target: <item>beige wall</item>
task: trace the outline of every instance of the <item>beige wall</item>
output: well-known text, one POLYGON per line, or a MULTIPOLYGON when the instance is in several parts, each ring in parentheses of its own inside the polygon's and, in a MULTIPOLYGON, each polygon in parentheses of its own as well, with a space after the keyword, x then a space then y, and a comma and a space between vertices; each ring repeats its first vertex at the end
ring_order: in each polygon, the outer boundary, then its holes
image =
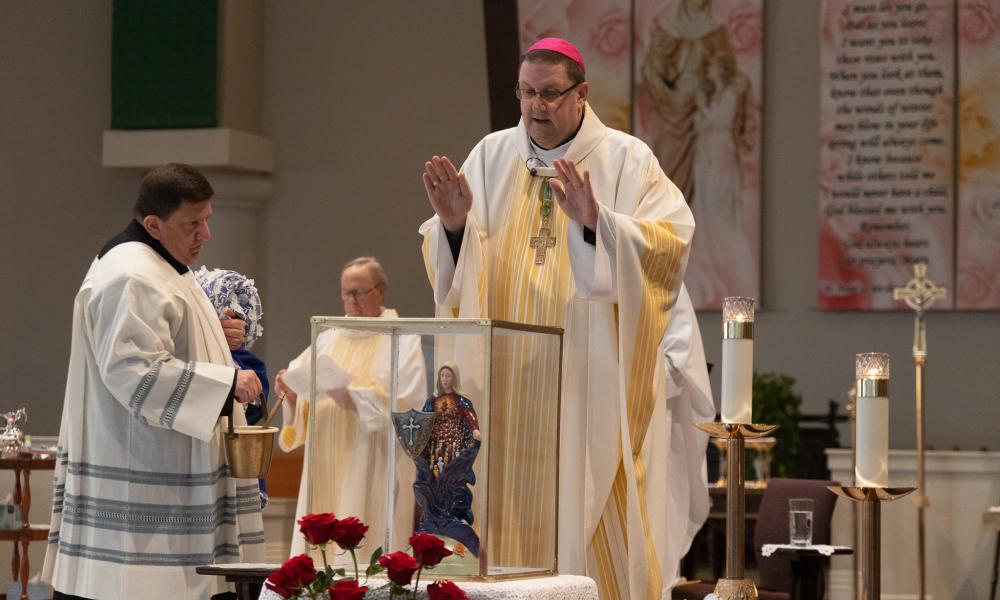
POLYGON ((127 224, 138 181, 135 175, 101 169, 101 135, 110 123, 110 62, 111 2, 53 3, 16 0, 0 3, 0 245, 3 259, 0 269, 0 378, 4 382, 0 410, 9 410, 25 404, 29 407, 28 431, 38 435, 58 432, 69 349, 73 299, 82 277, 102 244, 127 224))
POLYGON ((287 3, 268 3, 265 66, 264 128, 276 144, 275 197, 261 215, 260 237, 261 281, 265 296, 265 344, 269 365, 276 371, 309 343, 309 315, 344 314, 339 297, 339 271, 347 259, 368 253, 382 260, 390 279, 387 305, 398 308, 402 316, 432 316, 433 304, 420 252, 419 225, 431 212, 419 177, 425 161, 435 154, 446 154, 461 162, 477 140, 489 131, 484 35, 481 3, 440 0, 414 3, 389 1, 312 3, 309 10, 290 10, 287 3))
MULTIPOLYGON (((482 3, 440 0, 415 3, 389 1, 286 3, 270 2, 265 6, 263 129, 276 143, 275 195, 258 220, 258 283, 264 294, 266 336, 257 349, 275 371, 307 344, 309 315, 339 312, 337 276, 341 263, 358 254, 371 253, 383 259, 391 278, 389 301, 405 316, 429 315, 432 309, 415 230, 429 213, 419 177, 423 160, 438 152, 460 161, 488 128, 482 3)), ((111 1, 57 4, 10 0, 0 3, 0 241, 4 250, 0 361, 5 391, 0 409, 29 404, 29 432, 54 435, 58 427, 68 351, 72 299, 89 262, 102 243, 125 224, 140 173, 107 171, 100 166, 100 134, 109 124, 111 1)), ((911 317, 906 314, 822 313, 815 306, 817 115, 817 2, 768 0, 765 105, 764 312, 758 319, 756 353, 758 369, 779 371, 798 378, 808 412, 822 411, 827 398, 841 399, 851 381, 854 352, 876 350, 891 352, 894 358, 892 446, 912 447, 911 317)), ((928 441, 940 448, 997 446, 996 423, 1000 423, 998 315, 994 312, 934 314, 930 322, 928 441)), ((709 361, 720 362, 719 315, 701 316, 709 361)))

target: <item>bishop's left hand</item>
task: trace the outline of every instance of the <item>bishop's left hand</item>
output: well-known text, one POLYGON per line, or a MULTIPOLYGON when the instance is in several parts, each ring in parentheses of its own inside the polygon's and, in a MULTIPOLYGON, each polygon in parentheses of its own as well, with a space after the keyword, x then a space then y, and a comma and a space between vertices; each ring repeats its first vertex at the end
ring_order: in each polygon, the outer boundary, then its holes
POLYGON ((220 320, 228 346, 231 351, 235 350, 242 347, 245 329, 245 325, 243 320, 236 318, 235 312, 231 309, 227 309, 227 318, 220 318, 220 320))
POLYGON ((589 171, 584 171, 582 176, 573 161, 564 159, 554 161, 554 166, 557 172, 558 177, 548 180, 561 209, 574 221, 594 231, 597 230, 598 208, 589 177, 589 171))

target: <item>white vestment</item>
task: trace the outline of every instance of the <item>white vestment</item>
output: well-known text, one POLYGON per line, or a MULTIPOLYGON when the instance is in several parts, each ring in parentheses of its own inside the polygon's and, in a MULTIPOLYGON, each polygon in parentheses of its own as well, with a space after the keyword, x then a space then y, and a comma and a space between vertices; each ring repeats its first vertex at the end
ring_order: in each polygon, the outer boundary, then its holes
MULTIPOLYGON (((339 519, 354 515, 370 527, 358 554, 359 560, 366 563, 373 549, 386 544, 387 443, 397 444, 392 550, 402 549, 413 530, 413 494, 414 466, 395 441, 389 415, 391 340, 390 335, 331 327, 318 335, 316 348, 325 350, 336 365, 352 377, 346 389, 350 401, 342 404, 329 397, 322 397, 315 406, 316 447, 307 437, 309 402, 307 397, 300 395, 293 411, 286 402, 283 406, 283 426, 279 438, 280 449, 288 452, 306 443, 306 449, 295 517, 296 523, 307 511, 308 478, 312 477, 311 513, 333 512, 339 519), (316 457, 315 467, 310 464, 310 454, 316 457)), ((426 374, 419 336, 399 336, 397 411, 420 410, 426 397, 426 374)), ((296 525, 291 542, 291 556, 305 552, 305 540, 296 525)), ((289 371, 309 365, 312 348, 306 348, 289 366, 289 371)), ((328 558, 345 565, 350 556, 336 557, 328 551, 328 558)), ((384 309, 381 317, 397 318, 396 310, 384 309)))
MULTIPOLYGON (((694 221, 681 193, 663 173, 654 154, 639 139, 605 127, 587 105, 582 125, 564 156, 588 172, 599 207, 595 245, 585 242, 582 227, 555 207, 545 233, 556 238, 542 264, 536 264, 533 237, 542 238, 544 179, 530 174, 524 162, 532 156, 523 121, 515 128, 490 134, 475 147, 462 167, 474 195, 456 265, 438 217, 423 224, 424 255, 440 316, 486 317, 565 328, 559 469, 558 567, 560 572, 592 575, 598 582, 603 598, 657 599, 669 585, 692 535, 686 523, 666 523, 675 515, 660 509, 665 498, 649 483, 662 475, 667 488, 700 475, 700 459, 686 461, 687 446, 672 439, 663 344, 670 312, 680 288, 694 221)), ((502 538, 515 545, 517 537, 545 524, 531 522, 533 494, 519 494, 512 481, 500 480, 494 469, 490 485, 510 491, 501 510, 508 529, 502 538)), ((494 559, 524 565, 543 557, 491 547, 494 559)), ((507 426, 511 436, 537 440, 548 432, 533 431, 531 421, 507 426)), ((531 402, 512 393, 493 402, 531 402)), ((532 469, 530 461, 517 462, 520 470, 532 469)), ((691 515, 699 515, 700 507, 689 507, 691 515)))
POLYGON ((665 590, 669 590, 678 581, 680 561, 687 552, 694 537, 704 524, 709 512, 710 500, 708 495, 706 454, 708 434, 697 428, 695 424, 714 421, 717 412, 713 399, 706 359, 696 313, 686 287, 682 286, 672 313, 664 343, 668 377, 668 398, 663 411, 658 404, 653 416, 653 426, 669 432, 669 436, 655 437, 653 443, 661 447, 653 450, 654 454, 667 453, 667 467, 648 470, 649 497, 661 499, 654 505, 662 518, 653 520, 653 524, 662 523, 662 539, 677 540, 685 543, 669 546, 663 561, 665 566, 673 565, 674 571, 664 571, 665 590), (687 479, 669 474, 686 473, 687 479))
MULTIPOLYGON (((134 240, 117 245, 93 262, 75 299, 70 363, 60 432, 50 536, 42 575, 60 592, 97 600, 131 599, 200 600, 225 589, 220 578, 195 574, 196 565, 262 560, 264 542, 257 480, 230 478, 223 445, 221 413, 237 374, 216 312, 188 269, 182 274, 150 246, 134 240)), ((245 424, 242 410, 236 410, 237 424, 245 424)))

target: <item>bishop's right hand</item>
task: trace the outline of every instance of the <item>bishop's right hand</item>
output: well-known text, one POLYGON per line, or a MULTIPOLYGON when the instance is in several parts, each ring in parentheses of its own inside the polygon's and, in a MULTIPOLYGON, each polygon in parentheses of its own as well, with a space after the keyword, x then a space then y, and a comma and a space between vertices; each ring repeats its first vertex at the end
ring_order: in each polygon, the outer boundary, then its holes
POLYGON ((424 186, 433 209, 440 219, 445 229, 452 233, 456 233, 464 229, 467 215, 472 205, 472 192, 465 175, 459 172, 447 157, 434 156, 431 160, 425 163, 425 171, 422 176, 424 186))
POLYGON ((234 394, 237 401, 244 404, 253 402, 262 392, 262 385, 254 370, 240 370, 237 374, 234 394))

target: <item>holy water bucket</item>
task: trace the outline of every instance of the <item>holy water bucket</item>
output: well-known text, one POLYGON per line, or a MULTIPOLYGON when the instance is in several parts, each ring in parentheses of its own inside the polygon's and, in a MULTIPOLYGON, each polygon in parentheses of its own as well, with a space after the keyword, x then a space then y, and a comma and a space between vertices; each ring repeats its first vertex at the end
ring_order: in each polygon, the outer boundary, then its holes
POLYGON ((265 478, 269 470, 274 443, 274 438, 278 431, 276 427, 249 425, 234 427, 232 417, 228 417, 229 426, 225 434, 225 445, 228 462, 232 476, 238 478, 265 478))

